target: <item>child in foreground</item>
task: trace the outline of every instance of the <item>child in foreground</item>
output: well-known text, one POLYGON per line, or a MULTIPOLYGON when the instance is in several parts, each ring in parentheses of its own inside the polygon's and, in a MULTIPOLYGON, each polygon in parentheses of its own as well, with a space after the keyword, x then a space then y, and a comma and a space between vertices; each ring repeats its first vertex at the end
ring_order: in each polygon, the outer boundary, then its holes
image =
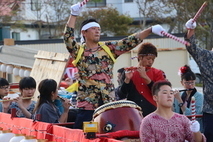
POLYGON ((140 137, 141 141, 146 142, 151 142, 155 141, 162 142, 182 142, 186 140, 190 142, 205 142, 206 140, 205 136, 199 131, 200 129, 200 124, 196 121, 190 121, 186 116, 173 112, 172 109, 173 104, 174 100, 174 95, 179 92, 178 91, 178 90, 173 91, 171 87, 171 83, 167 81, 157 81, 153 86, 152 90, 153 98, 156 101, 157 105, 157 110, 143 118, 142 121, 140 128, 140 137))

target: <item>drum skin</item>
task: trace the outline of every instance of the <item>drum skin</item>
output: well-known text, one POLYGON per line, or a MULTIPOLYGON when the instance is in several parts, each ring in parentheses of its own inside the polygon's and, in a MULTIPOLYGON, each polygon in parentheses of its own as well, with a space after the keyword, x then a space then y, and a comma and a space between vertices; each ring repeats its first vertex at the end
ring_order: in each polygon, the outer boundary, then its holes
POLYGON ((93 115, 93 120, 94 122, 98 122, 98 132, 101 134, 110 132, 114 132, 120 130, 126 130, 135 131, 139 131, 140 124, 143 117, 142 115, 141 108, 131 101, 118 101, 110 103, 109 103, 96 109, 93 115))

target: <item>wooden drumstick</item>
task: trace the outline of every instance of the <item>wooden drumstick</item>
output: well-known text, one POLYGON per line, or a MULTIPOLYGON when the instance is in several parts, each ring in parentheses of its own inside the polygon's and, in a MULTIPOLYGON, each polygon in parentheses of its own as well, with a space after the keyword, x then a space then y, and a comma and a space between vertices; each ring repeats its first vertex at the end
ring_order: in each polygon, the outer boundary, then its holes
POLYGON ((196 117, 195 104, 195 98, 196 97, 192 96, 191 101, 191 109, 192 119, 191 119, 193 123, 195 121, 196 117))
POLYGON ((161 35, 162 33, 163 35, 173 39, 174 40, 175 40, 185 45, 189 46, 190 44, 190 43, 179 38, 175 36, 164 31, 161 31, 161 35))
POLYGON ((192 21, 193 24, 201 14, 204 9, 207 5, 207 2, 204 2, 200 8, 195 15, 192 21))

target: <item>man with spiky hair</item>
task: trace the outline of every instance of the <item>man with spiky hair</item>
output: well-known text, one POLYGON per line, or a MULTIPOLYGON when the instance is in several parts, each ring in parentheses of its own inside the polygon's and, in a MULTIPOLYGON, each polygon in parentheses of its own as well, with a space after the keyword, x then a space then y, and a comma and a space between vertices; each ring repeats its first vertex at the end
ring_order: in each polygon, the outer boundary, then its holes
POLYGON ((145 116, 152 112, 156 110, 156 104, 152 97, 151 90, 153 83, 159 80, 165 80, 164 73, 162 70, 157 69, 153 67, 152 66, 158 54, 157 53, 157 48, 152 44, 148 42, 146 43, 141 44, 138 50, 138 65, 137 69, 128 71, 126 71, 125 75, 125 79, 119 91, 120 99, 128 98, 126 99, 134 102, 142 108, 143 117, 144 116, 145 116))

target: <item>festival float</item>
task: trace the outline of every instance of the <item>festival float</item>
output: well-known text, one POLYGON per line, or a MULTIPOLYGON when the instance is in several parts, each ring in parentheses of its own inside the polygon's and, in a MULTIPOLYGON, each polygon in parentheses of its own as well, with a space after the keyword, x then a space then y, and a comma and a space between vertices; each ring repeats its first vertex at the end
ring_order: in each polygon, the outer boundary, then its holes
MULTIPOLYGON (((139 129, 140 123, 143 118, 141 109, 138 105, 131 101, 123 100, 105 104, 101 106, 96 109, 93 115, 93 120, 89 122, 84 122, 84 126, 83 130, 78 129, 74 129, 67 127, 74 124, 74 122, 62 123, 47 123, 36 121, 31 119, 23 118, 18 118, 15 113, 8 114, 4 113, 0 113, 0 141, 4 139, 4 142, 68 142, 117 142, 121 141, 130 142, 140 142, 139 135, 139 129)), ((69 86, 65 83, 61 82, 63 74, 67 71, 69 77, 71 75, 72 67, 67 68, 70 61, 70 56, 68 53, 66 54, 43 51, 38 51, 34 57, 35 59, 34 64, 32 69, 30 71, 29 67, 22 68, 16 64, 10 63, 1 63, 0 68, 1 72, 5 72, 12 73, 13 75, 22 77, 29 76, 33 77, 36 81, 36 82, 40 82, 43 78, 51 78, 55 80, 61 87, 66 88, 69 86)), ((187 46, 189 43, 178 38, 162 30, 162 34, 187 46)), ((11 91, 13 96, 17 96, 18 83, 11 83, 11 91)), ((196 21, 206 4, 205 2, 192 20, 196 21)), ((192 119, 193 121, 197 117, 203 117, 195 115, 195 109, 193 105, 192 112, 193 112, 192 119)), ((63 100, 64 94, 59 95, 59 100, 63 100)), ((38 92, 35 92, 34 99, 38 98, 38 92)), ((81 6, 85 4, 89 0, 84 0, 81 4, 81 6)), ((134 70, 137 68, 130 67, 126 70, 134 70)), ((192 104, 194 104, 194 99, 192 99, 192 104)), ((30 53, 35 53, 35 50, 30 53)))
MULTIPOLYGON (((16 112, 14 111, 10 114, 0 113, 0 130, 2 131, 0 137, 6 137, 10 140, 17 141, 22 138, 22 141, 42 141, 69 142, 87 142, 92 141, 96 142, 101 141, 111 142, 122 141, 130 141, 139 142, 139 128, 140 122, 143 117, 141 113, 141 108, 133 102, 124 100, 109 103, 102 106, 96 109, 94 115, 94 119, 90 122, 84 122, 84 130, 69 128, 75 123, 73 122, 52 124, 48 123, 41 122, 30 119, 24 118, 20 118, 16 117, 16 112)), ((58 85, 60 83, 59 98, 58 102, 63 101, 63 98, 69 98, 70 94, 65 90, 70 86, 62 81, 65 71, 68 77, 72 78, 77 71, 73 66, 69 66, 70 60, 70 54, 57 53, 45 51, 38 51, 36 55, 34 55, 35 61, 34 61, 32 69, 21 68, 16 65, 6 62, 0 65, 1 72, 6 73, 10 73, 21 78, 21 77, 30 76, 34 78, 36 82, 40 82, 44 78, 51 78, 57 81, 58 85)), ((10 93, 7 97, 11 100, 19 96, 19 87, 18 83, 10 83, 10 93)), ((39 95, 37 91, 36 91, 32 99, 36 100, 39 95)), ((2 50, 5 51, 4 47, 2 50)))

